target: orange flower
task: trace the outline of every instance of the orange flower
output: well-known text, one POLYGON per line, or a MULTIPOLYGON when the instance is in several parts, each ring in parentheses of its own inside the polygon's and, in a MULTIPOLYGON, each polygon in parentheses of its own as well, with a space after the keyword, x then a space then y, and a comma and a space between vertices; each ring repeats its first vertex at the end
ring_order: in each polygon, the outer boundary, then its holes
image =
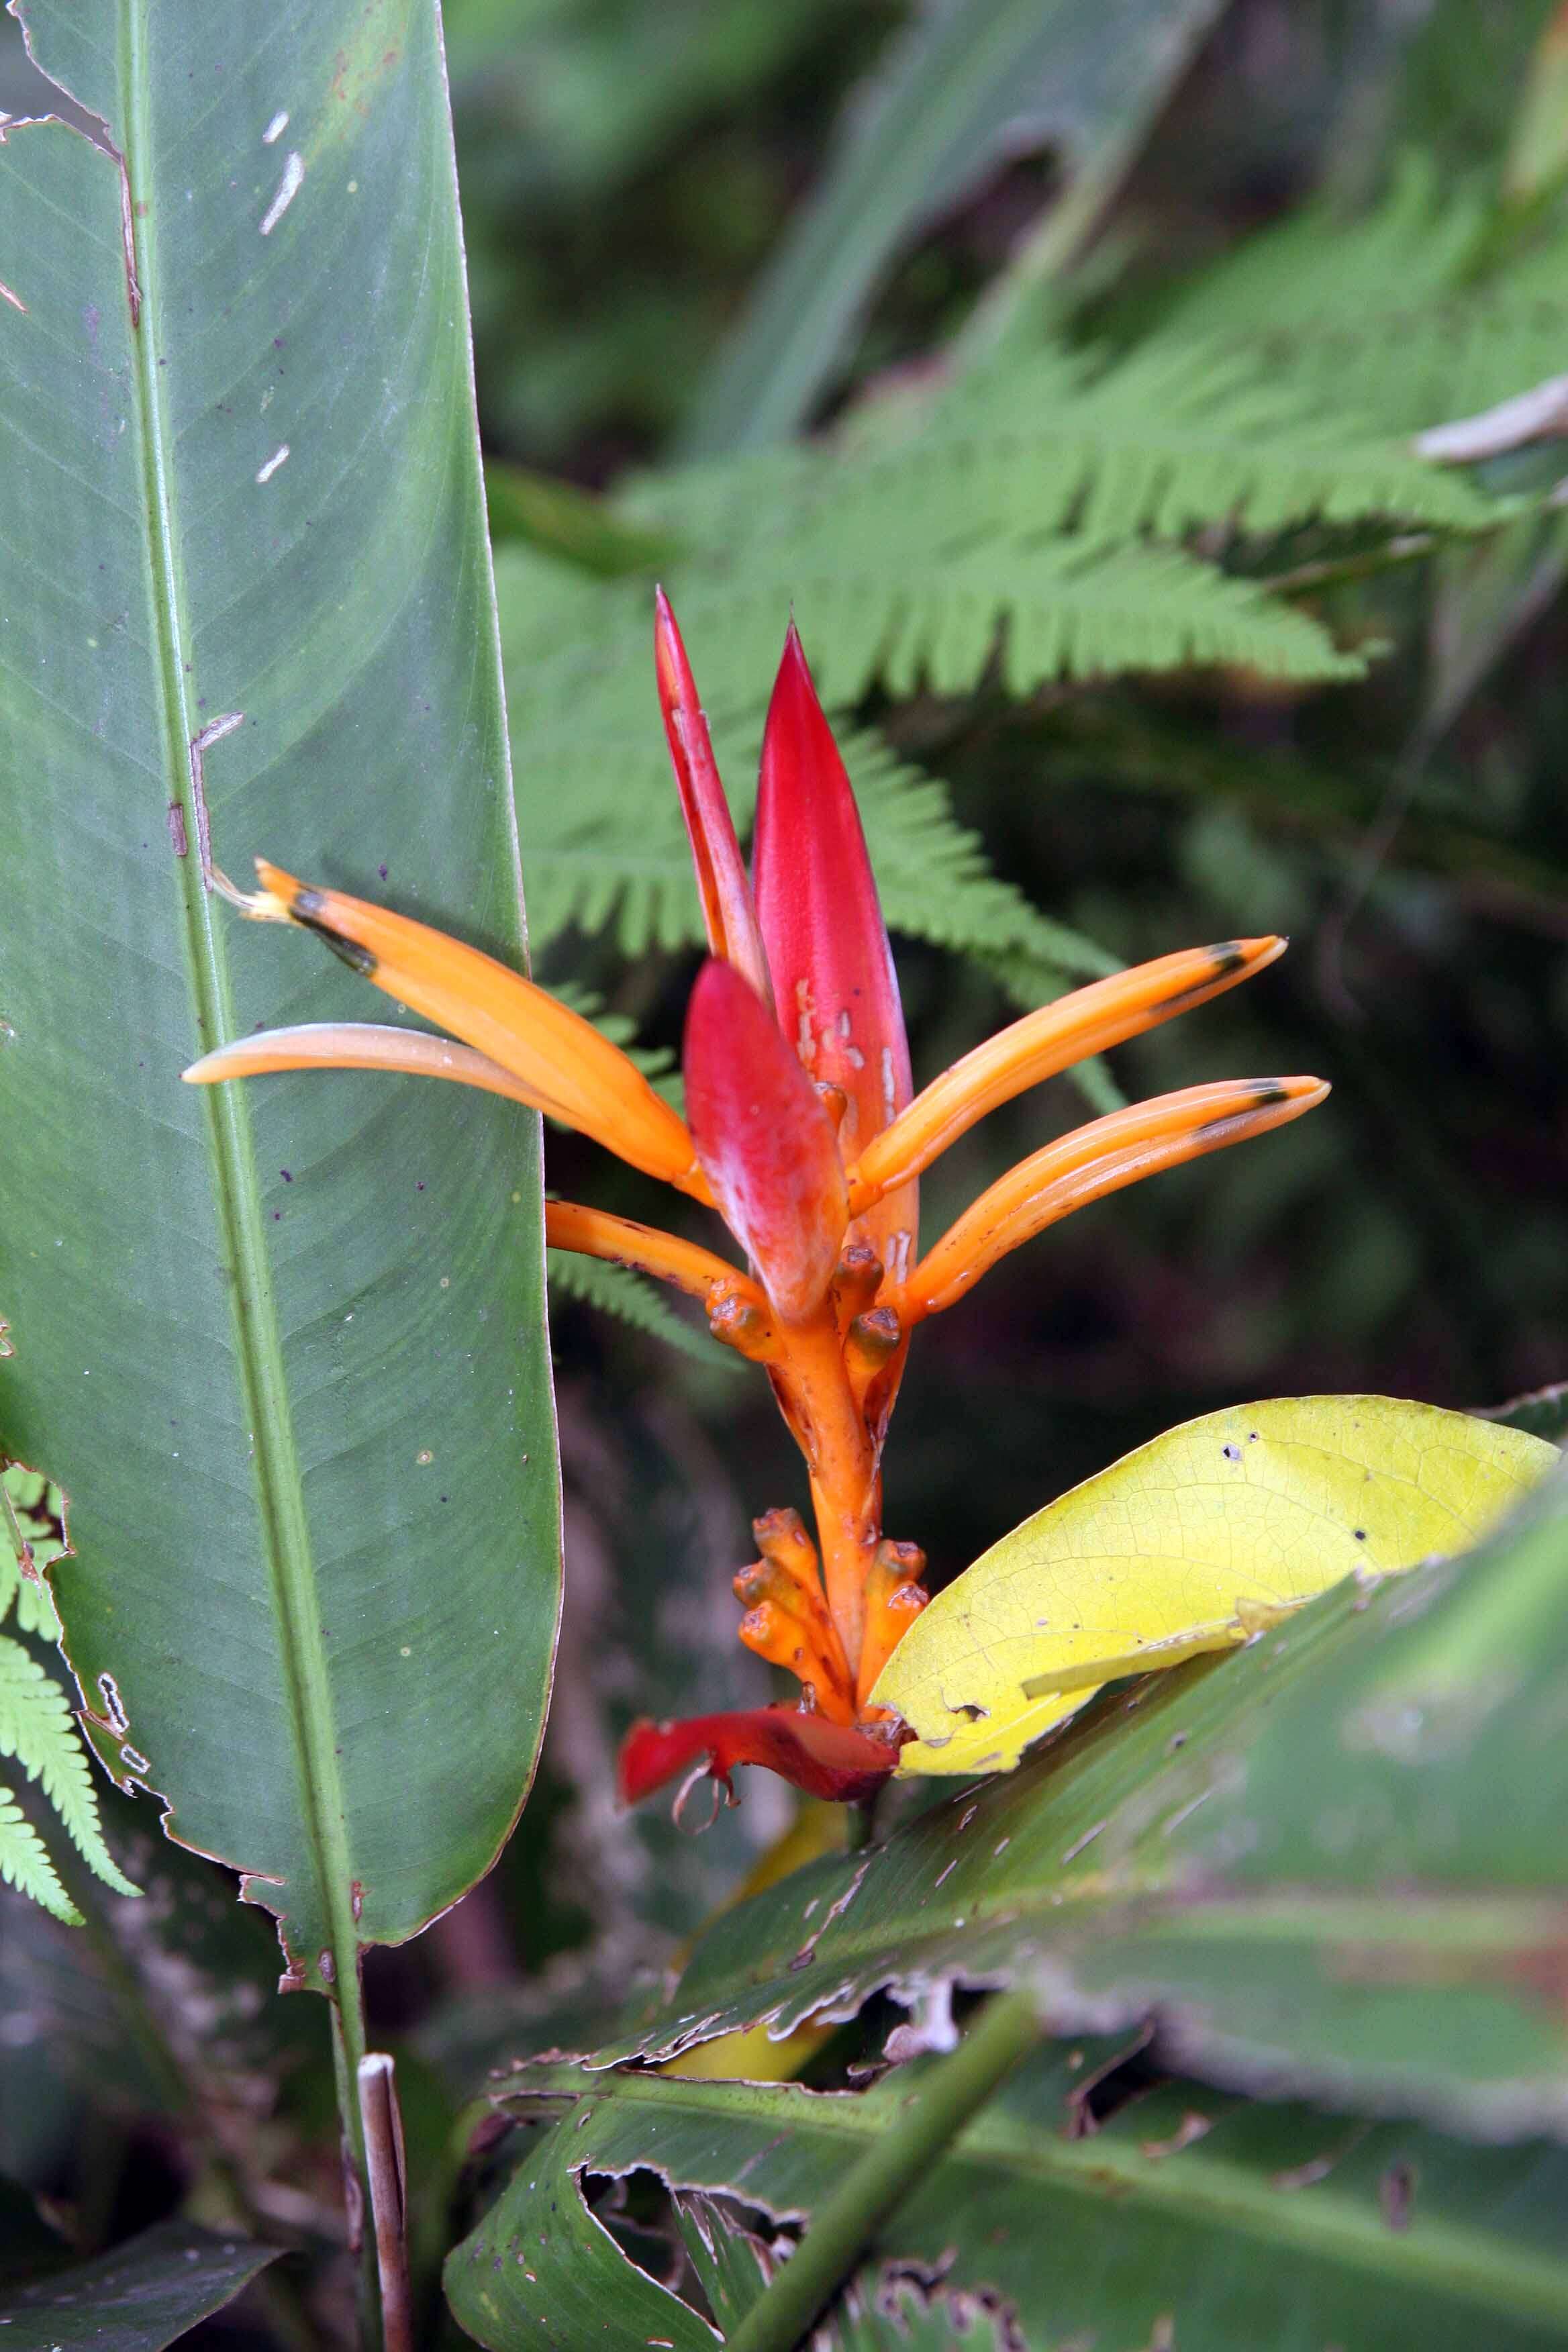
POLYGON ((806 1464, 817 1538, 793 1510, 772 1510, 753 1524, 761 1558, 735 1577, 742 1642, 802 1682, 800 1708, 772 1707, 632 1727, 620 1763, 624 1794, 635 1801, 689 1767, 724 1784, 737 1763, 763 1763, 814 1793, 859 1799, 895 1765, 901 1727, 868 1715, 867 1698, 887 1659, 925 1601, 922 1553, 882 1534, 881 1451, 914 1325, 956 1302, 999 1257, 1064 1215, 1133 1181, 1299 1117, 1329 1091, 1312 1077, 1199 1086, 1111 1114, 1036 1152, 993 1186, 922 1256, 918 1250, 918 1176, 979 1118, 1030 1087, 1247 979, 1283 951, 1284 940, 1263 937, 1171 955, 1088 986, 1011 1024, 915 1095, 894 969, 853 794, 792 624, 764 728, 752 883, 748 882, 687 657, 662 591, 655 621, 658 684, 710 952, 690 995, 684 1042, 685 1122, 592 1024, 495 960, 408 919, 332 891, 310 888, 259 860, 260 891, 237 899, 247 915, 312 929, 366 978, 463 1042, 400 1028, 327 1024, 253 1035, 209 1055, 184 1074, 195 1084, 300 1066, 384 1067, 459 1081, 508 1096, 590 1134, 632 1165, 716 1209, 745 1254, 749 1270, 679 1236, 574 1202, 546 1203, 551 1245, 629 1265, 700 1300, 715 1337, 763 1366, 806 1464))

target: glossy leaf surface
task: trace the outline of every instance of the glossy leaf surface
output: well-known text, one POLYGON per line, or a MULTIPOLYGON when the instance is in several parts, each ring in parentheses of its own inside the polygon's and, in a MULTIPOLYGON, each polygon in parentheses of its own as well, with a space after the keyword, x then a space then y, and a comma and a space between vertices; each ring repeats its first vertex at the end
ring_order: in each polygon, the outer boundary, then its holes
POLYGON ((105 120, 127 160, 134 285, 128 279, 115 160, 63 124, 8 124, 0 154, 0 274, 26 308, 0 307, 0 399, 12 449, 5 504, 7 762, 19 792, 0 880, 0 1122, 29 1146, 0 1168, 1 1305, 15 1351, 0 1369, 0 1443, 61 1481, 77 1554, 56 1575, 68 1645, 112 1769, 164 1795, 177 1837, 249 1873, 248 1894, 281 1913, 293 1983, 343 1982, 358 1943, 409 1937, 489 1865, 521 1802, 540 1735, 558 1598, 557 1504, 545 1352, 536 1118, 468 1088, 319 1071, 198 1093, 178 1073, 203 1049, 268 1023, 363 1015, 364 990, 310 940, 244 923, 201 887, 201 845, 242 877, 259 849, 412 907, 515 961, 521 921, 473 408, 451 152, 434 8, 291 1, 216 25, 169 0, 116 10, 37 0, 25 11, 38 60, 105 120))
POLYGON ((1349 1580, 1247 1647, 1105 1695, 1011 1774, 963 1788, 863 1854, 815 1864, 712 1924, 672 1993, 595 2057, 656 2056, 765 2020, 781 2034, 815 2017, 849 2015, 879 1987, 912 2000, 934 1982, 1035 1981, 1058 2027, 1154 2017, 1158 2049, 1190 2069, 1275 2095, 1304 2091, 1500 2138, 1542 2130, 1568 2137, 1568 2024, 1559 1993, 1568 1941, 1568 1816, 1562 1801, 1561 1696, 1568 1669, 1568 1472, 1558 1470, 1478 1551, 1364 1586, 1349 1580))
POLYGON ((1473 1544, 1552 1465, 1554 1450, 1525 1433, 1428 1406, 1370 1397, 1275 1400, 1208 1415, 1165 1433, 1026 1521, 952 1583, 912 1626, 878 1682, 875 1702, 897 1708, 920 1735, 900 1759, 904 1772, 963 1773, 1009 1768, 1027 1745, 1113 1677, 1245 1640, 1258 1622, 1248 1611, 1298 1603, 1356 1571, 1384 1574, 1473 1544))
MULTIPOLYGON (((994 2296, 1027 2345, 1197 2343, 1216 2352, 1373 2344, 1401 2352, 1560 2344, 1568 2331, 1568 2257, 1560 2226, 1568 2155, 1550 2147, 1475 2149, 1409 2124, 1367 2125, 1352 2116, 1241 2102, 1187 2080, 1135 2099, 1097 2132, 1084 2128, 1082 2092, 1126 2050, 1123 2039, 1047 2044, 979 2116, 879 2233, 855 2296, 863 2318, 900 2263, 936 2274, 942 2294, 994 2296)), ((916 2062, 860 2094, 818 2094, 795 2084, 700 2084, 624 2073, 596 2083, 559 2066, 519 2085, 518 2106, 548 2113, 542 2093, 561 2102, 562 2120, 535 2126, 506 2193, 447 2263, 447 2295, 466 2329, 496 2352, 533 2345, 573 2347, 602 2336, 711 2352, 707 2323, 630 2263, 583 2202, 583 2177, 652 2169, 672 2185, 724 2194, 779 2222, 806 2221, 868 2144, 892 2131, 930 2062, 916 2062)), ((718 2251, 741 2217, 710 2206, 703 2217, 715 2249, 701 2273, 731 2320, 761 2282, 718 2251)), ((846 2336, 853 2346, 904 2341, 890 2333, 846 2336)), ((970 2343, 953 2317, 934 2344, 970 2343)))

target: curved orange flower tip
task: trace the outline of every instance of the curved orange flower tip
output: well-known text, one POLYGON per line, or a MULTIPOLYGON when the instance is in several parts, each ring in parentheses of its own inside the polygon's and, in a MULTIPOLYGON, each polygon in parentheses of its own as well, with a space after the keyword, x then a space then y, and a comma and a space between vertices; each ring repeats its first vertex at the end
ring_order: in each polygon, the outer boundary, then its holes
MULTIPOLYGON (((781 1025, 814 1081, 840 1088, 847 1101, 838 1139, 846 1163, 858 1159, 909 1103, 912 1091, 909 1049, 889 943, 849 779, 817 697, 798 634, 792 620, 773 692, 763 736, 753 853, 755 898, 781 1025)), ((896 1282, 906 1273, 915 1248, 918 1194, 910 1182, 864 1220, 864 1234, 896 1282)))
POLYGON ((1012 1097, 1090 1055, 1109 1049, 1246 981, 1279 958, 1289 941, 1271 935, 1176 952, 1098 981, 1026 1015, 959 1060, 917 1097, 897 1121, 871 1142, 850 1171, 852 1210, 858 1216, 890 1186, 921 1171, 983 1117, 1012 1097))
POLYGON ((765 1317, 766 1302, 761 1290, 740 1270, 718 1255, 686 1239, 605 1211, 552 1199, 544 1204, 545 1238, 549 1246, 616 1264, 671 1285, 708 1307, 716 1290, 727 1298, 732 1297, 765 1317))
POLYGON ((684 645, 668 600, 660 586, 656 589, 655 655, 660 705, 695 869, 707 940, 713 955, 732 964, 766 1003, 772 1002, 770 978, 750 886, 684 645))
POLYGON ((706 1769, 734 1802, 731 1775, 739 1765, 763 1765, 813 1796, 844 1803, 865 1801, 879 1788, 896 1766, 900 1738, 873 1735, 780 1705, 658 1723, 645 1718, 633 1724, 621 1747, 616 1773, 622 1801, 633 1805, 706 1759, 706 1769))
POLYGON ((537 1108, 535 1097, 516 1076, 473 1048, 439 1036, 388 1025, 321 1023, 285 1027, 247 1035, 201 1057, 180 1074, 186 1084, 204 1084, 274 1072, 319 1067, 375 1069, 430 1076, 472 1086, 537 1108))
POLYGON ((287 919, 316 933, 360 974, 436 1024, 449 1030, 519 1080, 524 1101, 588 1134, 639 1170, 707 1199, 687 1128, 627 1057, 589 1022, 495 959, 421 923, 338 892, 308 887, 263 859, 257 860, 262 890, 246 910, 260 919, 287 919))
POLYGON ((933 1247, 913 1275, 899 1304, 907 1325, 953 1305, 1002 1256, 1070 1213, 1144 1177, 1291 1121, 1326 1098, 1330 1086, 1312 1076, 1211 1083, 1186 1089, 1106 1116, 1032 1155, 989 1189, 933 1247))
POLYGON ((721 1213, 754 1263, 770 1300, 784 1321, 802 1321, 822 1302, 837 1263, 847 1222, 846 1187, 833 1128, 815 1090, 758 996, 731 964, 714 959, 703 966, 688 1003, 683 1057, 689 1118, 700 1161, 721 1213))

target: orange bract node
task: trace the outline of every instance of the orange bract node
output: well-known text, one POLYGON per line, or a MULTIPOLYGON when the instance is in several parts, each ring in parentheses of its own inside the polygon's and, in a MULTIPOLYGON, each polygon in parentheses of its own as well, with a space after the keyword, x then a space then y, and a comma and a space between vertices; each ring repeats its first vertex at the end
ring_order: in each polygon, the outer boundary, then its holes
POLYGON ((785 1666, 811 1689, 816 1706, 835 1722, 852 1723, 855 1717, 855 1685, 839 1633, 826 1603, 816 1548, 796 1511, 786 1508, 767 1512, 752 1523, 762 1559, 738 1574, 732 1589, 749 1612, 740 1629, 742 1642, 774 1664, 785 1666))
POLYGON ((866 1587, 866 1622, 858 1681, 858 1696, 862 1708, 886 1664, 915 1617, 928 1605, 929 1595, 921 1581, 926 1567, 926 1556, 918 1545, 884 1541, 879 1545, 866 1587))

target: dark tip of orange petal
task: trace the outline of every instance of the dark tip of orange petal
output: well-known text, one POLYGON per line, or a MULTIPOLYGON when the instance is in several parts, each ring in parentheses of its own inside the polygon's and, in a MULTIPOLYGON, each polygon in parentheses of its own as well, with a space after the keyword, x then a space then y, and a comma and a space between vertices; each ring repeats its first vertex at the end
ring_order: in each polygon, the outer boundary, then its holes
POLYGON ((781 1706, 710 1715, 659 1724, 646 1718, 634 1724, 622 1745, 616 1771, 622 1801, 634 1805, 705 1759, 710 1776, 728 1786, 734 1769, 742 1764, 763 1765, 806 1792, 831 1801, 861 1802, 879 1788, 896 1766, 900 1740, 877 1737, 781 1706))
POLYGON ((822 1300, 838 1258, 847 1222, 847 1191, 836 1139, 821 1103, 759 997, 731 965, 712 959, 700 972, 689 1003, 683 1055, 689 1118, 697 1152, 721 1213, 755 1265, 772 1303, 785 1319, 801 1319, 822 1300))

